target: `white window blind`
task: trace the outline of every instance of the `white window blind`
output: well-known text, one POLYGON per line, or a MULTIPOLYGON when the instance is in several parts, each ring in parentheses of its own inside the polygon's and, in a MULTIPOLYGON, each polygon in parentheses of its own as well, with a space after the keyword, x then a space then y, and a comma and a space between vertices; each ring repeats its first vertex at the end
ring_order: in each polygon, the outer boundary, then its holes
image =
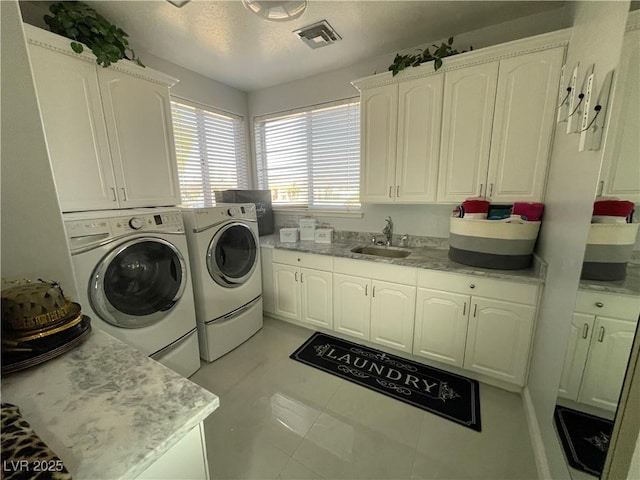
POLYGON ((248 168, 244 119, 239 116, 209 110, 182 102, 171 101, 172 115, 182 204, 191 207, 215 206, 215 191, 239 188, 244 189, 248 188, 248 168))
POLYGON ((284 116, 255 118, 256 154, 260 189, 271 189, 273 205, 330 209, 359 209, 359 175, 360 171, 359 118, 359 102, 352 99, 329 106, 318 106, 284 116))

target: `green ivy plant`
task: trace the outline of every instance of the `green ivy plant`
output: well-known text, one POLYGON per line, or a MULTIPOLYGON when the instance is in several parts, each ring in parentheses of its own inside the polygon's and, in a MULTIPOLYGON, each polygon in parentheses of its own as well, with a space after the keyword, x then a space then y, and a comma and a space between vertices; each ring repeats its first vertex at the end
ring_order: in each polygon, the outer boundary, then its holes
POLYGON ((82 53, 84 49, 83 44, 90 48, 95 56, 98 64, 106 67, 124 58, 136 62, 139 66, 145 67, 129 45, 127 38, 128 34, 120 28, 114 25, 85 3, 74 1, 55 2, 48 8, 53 15, 45 15, 44 20, 52 32, 66 37, 73 40, 70 45, 74 52, 82 53))
MULTIPOLYGON (((434 70, 436 71, 441 67, 443 63, 442 59, 454 55, 461 53, 465 53, 467 50, 458 51, 452 47, 454 38, 450 37, 446 43, 442 42, 440 46, 432 45, 435 50, 432 53, 429 48, 414 54, 408 54, 404 55, 396 54, 392 65, 387 69, 392 72, 392 76, 396 75, 401 71, 409 67, 417 66, 424 62, 434 61, 434 70)), ((474 50, 471 45, 469 51, 474 50)))

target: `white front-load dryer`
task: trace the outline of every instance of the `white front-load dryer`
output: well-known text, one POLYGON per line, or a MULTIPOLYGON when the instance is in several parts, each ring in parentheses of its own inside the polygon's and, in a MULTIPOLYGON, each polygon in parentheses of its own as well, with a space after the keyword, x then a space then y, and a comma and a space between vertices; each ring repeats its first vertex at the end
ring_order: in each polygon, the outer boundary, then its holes
POLYGON ((240 345, 262 328, 262 287, 259 240, 255 204, 227 204, 201 208, 186 208, 182 210, 185 224, 190 255, 201 357, 208 361, 213 361, 240 345))
POLYGON ((189 376, 200 368, 200 359, 187 243, 180 209, 157 209, 115 210, 63 214, 77 284, 78 300, 96 328, 103 330, 185 376, 189 376))

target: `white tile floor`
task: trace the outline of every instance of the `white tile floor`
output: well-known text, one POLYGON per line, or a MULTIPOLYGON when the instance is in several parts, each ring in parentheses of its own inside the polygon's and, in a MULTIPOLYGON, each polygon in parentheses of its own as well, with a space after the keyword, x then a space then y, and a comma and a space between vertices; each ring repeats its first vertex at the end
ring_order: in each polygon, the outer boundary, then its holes
POLYGON ((482 433, 477 432, 290 359, 289 355, 311 335, 313 331, 265 317, 264 328, 247 342, 217 361, 204 366, 190 379, 220 396, 222 406, 204 422, 211 477, 217 479, 451 479, 475 478, 496 479, 536 479, 537 474, 520 396, 481 383, 480 390, 482 433))

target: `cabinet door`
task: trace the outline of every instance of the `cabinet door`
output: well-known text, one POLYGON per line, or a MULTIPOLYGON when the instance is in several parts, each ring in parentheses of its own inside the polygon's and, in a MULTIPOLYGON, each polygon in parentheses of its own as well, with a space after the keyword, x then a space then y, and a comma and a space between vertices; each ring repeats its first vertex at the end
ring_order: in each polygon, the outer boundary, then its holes
POLYGON ((616 410, 636 328, 636 323, 622 320, 604 317, 596 317, 595 325, 588 357, 578 398, 579 402, 584 403, 612 411, 616 410))
POLYGON ((556 108, 558 83, 564 54, 564 47, 548 50, 510 58, 500 62, 489 160, 488 187, 486 196, 495 202, 540 202, 543 198, 548 161, 552 138, 556 108))
POLYGON ((570 338, 566 355, 560 384, 558 394, 561 397, 576 401, 583 375, 593 331, 595 317, 591 315, 579 313, 574 313, 573 315, 570 338))
POLYGON ((528 360, 532 326, 535 308, 531 306, 477 297, 472 297, 472 301, 465 353, 464 364, 465 368, 523 386, 528 360))
POLYGON ((371 280, 365 278, 349 276, 340 274, 333 274, 334 302, 334 330, 349 335, 369 340, 370 324, 370 306, 371 280))
POLYGON ((613 196, 640 203, 640 164, 638 160, 640 153, 640 90, 640 29, 625 33, 619 70, 615 82, 615 88, 610 107, 611 112, 604 149, 603 160, 600 182, 600 195, 613 196))
POLYGON ((30 43, 29 50, 34 76, 59 202, 63 212, 118 208, 118 204, 115 192, 115 183, 95 64, 56 52, 30 43))
POLYGON ((418 79, 399 83, 398 120, 398 142, 395 179, 396 185, 394 194, 396 203, 436 202, 437 178, 440 140, 443 82, 443 74, 438 74, 418 79))
POLYGON ((126 208, 176 205, 180 203, 180 199, 170 105, 169 92, 167 87, 111 69, 99 68, 98 73, 114 168, 121 206, 126 208))
POLYGON ((300 286, 302 309, 301 321, 329 329, 333 329, 333 301, 332 274, 331 272, 302 268, 300 270, 300 286))
POLYGON ((397 130, 397 118, 398 84, 363 90, 361 94, 361 163, 360 202, 365 203, 388 203, 393 202, 395 183, 396 148, 397 130))
POLYGON ((441 362, 461 367, 463 366, 464 354, 468 323, 468 313, 471 305, 470 296, 422 288, 419 288, 417 294, 413 354, 441 362))
POLYGON ((371 323, 370 340, 405 352, 412 352, 412 347, 415 309, 416 287, 374 280, 372 284, 371 297, 371 323))
POLYGON ((273 263, 273 279, 274 301, 274 313, 280 316, 294 320, 300 320, 301 312, 301 307, 298 278, 299 272, 298 267, 294 267, 282 264, 273 263))
POLYGON ((486 194, 486 180, 490 149, 491 133, 498 69, 498 61, 452 71, 445 74, 441 147, 438 182, 438 203, 458 203, 469 197, 482 196, 486 194))
POLYGON ((274 283, 272 259, 273 255, 273 249, 271 248, 262 247, 260 256, 261 260, 262 287, 263 307, 263 311, 267 313, 275 313, 274 298, 274 283))

